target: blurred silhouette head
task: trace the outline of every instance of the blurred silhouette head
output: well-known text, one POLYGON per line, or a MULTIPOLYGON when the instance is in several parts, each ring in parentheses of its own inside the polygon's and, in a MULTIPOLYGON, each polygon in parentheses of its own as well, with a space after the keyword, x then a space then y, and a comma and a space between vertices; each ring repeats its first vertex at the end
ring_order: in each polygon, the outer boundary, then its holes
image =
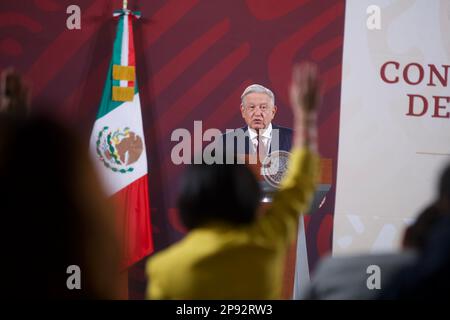
POLYGON ((2 284, 6 286, 2 291, 10 297, 67 298, 117 298, 118 255, 112 218, 114 214, 102 192, 89 158, 87 147, 82 144, 73 133, 55 122, 44 117, 20 118, 0 115, 0 211, 2 215, 2 224, 1 241, 3 261, 2 284), (81 290, 68 290, 66 282, 69 276, 66 269, 71 265, 77 265, 81 271, 81 290))
POLYGON ((436 202, 432 205, 428 206, 424 211, 420 213, 416 221, 406 229, 403 240, 403 246, 407 248, 412 248, 420 250, 424 248, 425 243, 430 235, 431 229, 435 226, 437 221, 445 214, 450 214, 450 164, 442 172, 438 184, 438 196, 436 202))
POLYGON ((448 165, 443 171, 440 177, 438 189, 439 195, 438 203, 439 209, 443 212, 450 213, 450 165, 448 165))
POLYGON ((424 210, 420 213, 415 222, 406 229, 403 239, 403 247, 408 249, 412 249, 421 250, 425 247, 426 242, 432 230, 436 223, 442 216, 436 205, 430 205, 424 210))
POLYGON ((254 221, 259 203, 261 193, 258 182, 248 166, 241 164, 237 164, 235 160, 233 164, 195 164, 189 165, 181 181, 181 188, 178 199, 178 205, 181 221, 188 230, 196 228, 212 222, 222 222, 235 225, 249 224, 254 221))

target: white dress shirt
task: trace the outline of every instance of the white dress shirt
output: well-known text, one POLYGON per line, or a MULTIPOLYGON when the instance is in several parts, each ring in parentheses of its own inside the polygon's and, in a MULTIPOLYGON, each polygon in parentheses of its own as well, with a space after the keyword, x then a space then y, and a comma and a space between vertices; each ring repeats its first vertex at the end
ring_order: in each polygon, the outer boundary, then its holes
MULTIPOLYGON (((269 150, 272 137, 272 125, 270 122, 266 129, 260 130, 260 133, 263 144, 264 144, 264 148, 265 154, 267 154, 269 150)), ((256 153, 258 142, 258 133, 253 129, 249 127, 248 126, 249 138, 252 143, 252 153, 256 153)))

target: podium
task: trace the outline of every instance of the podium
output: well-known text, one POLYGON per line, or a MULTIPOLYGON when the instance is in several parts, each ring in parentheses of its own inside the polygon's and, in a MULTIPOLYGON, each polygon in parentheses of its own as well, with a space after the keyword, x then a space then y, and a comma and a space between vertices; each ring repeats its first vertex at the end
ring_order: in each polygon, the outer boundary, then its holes
MULTIPOLYGON (((282 294, 281 298, 287 300, 297 298, 301 288, 309 283, 310 278, 304 219, 303 213, 299 219, 297 237, 289 247, 287 253, 286 257, 283 277, 282 294)), ((257 215, 264 215, 264 213, 270 206, 273 198, 273 194, 278 190, 264 178, 263 164, 256 160, 256 155, 240 155, 243 161, 248 165, 259 181, 262 192, 261 204, 257 215)), ((321 173, 318 184, 309 209, 305 214, 314 214, 321 206, 326 198, 327 193, 331 189, 332 179, 332 159, 320 159, 321 173)))

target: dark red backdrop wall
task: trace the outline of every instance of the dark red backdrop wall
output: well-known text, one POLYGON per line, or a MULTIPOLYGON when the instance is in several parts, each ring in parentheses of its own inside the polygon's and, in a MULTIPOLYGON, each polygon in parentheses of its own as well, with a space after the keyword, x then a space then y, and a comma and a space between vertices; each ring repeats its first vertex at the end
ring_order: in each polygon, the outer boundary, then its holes
MULTIPOLYGON (((331 249, 338 142, 341 69, 345 2, 341 0, 228 0, 130 0, 130 8, 142 12, 143 18, 135 23, 135 38, 137 66, 149 165, 153 230, 155 245, 158 250, 181 238, 184 233, 176 220, 175 199, 179 176, 183 168, 170 162, 170 152, 175 143, 170 141, 171 132, 177 128, 186 128, 193 132, 193 120, 203 120, 203 130, 214 127, 221 130, 243 126, 239 111, 240 94, 247 85, 255 82, 273 88, 279 109, 275 123, 291 127, 291 113, 289 109, 287 93, 292 64, 305 58, 318 62, 325 82, 325 94, 319 119, 320 131, 320 152, 323 157, 333 159, 333 185, 325 205, 314 215, 307 219, 307 239, 310 268, 313 269, 319 257, 331 249)), ((12 65, 24 74, 33 85, 33 100, 36 108, 47 109, 78 130, 88 145, 88 139, 100 98, 112 49, 116 20, 112 18, 112 10, 120 8, 122 0, 17 0, 0 2, 0 70, 12 65), (81 30, 66 29, 67 6, 77 4, 81 9, 81 30)), ((131 297, 143 297, 145 279, 141 262, 130 271, 131 297)))

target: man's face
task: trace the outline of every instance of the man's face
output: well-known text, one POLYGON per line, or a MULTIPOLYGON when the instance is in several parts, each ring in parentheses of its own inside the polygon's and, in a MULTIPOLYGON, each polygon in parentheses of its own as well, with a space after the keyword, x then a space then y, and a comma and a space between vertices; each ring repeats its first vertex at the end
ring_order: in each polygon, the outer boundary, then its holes
POLYGON ((257 130, 261 129, 265 129, 271 122, 275 115, 277 110, 276 106, 272 105, 270 98, 267 94, 263 93, 250 93, 244 97, 243 103, 241 107, 241 113, 247 125, 251 128, 257 130))

